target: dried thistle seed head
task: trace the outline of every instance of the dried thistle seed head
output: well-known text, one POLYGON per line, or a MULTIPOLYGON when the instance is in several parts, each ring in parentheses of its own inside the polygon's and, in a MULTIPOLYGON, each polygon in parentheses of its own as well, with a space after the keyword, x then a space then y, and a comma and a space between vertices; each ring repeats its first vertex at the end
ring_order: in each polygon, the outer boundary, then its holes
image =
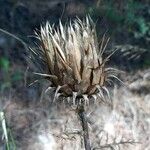
POLYGON ((56 87, 55 97, 58 97, 58 95, 62 95, 66 97, 73 97, 74 100, 77 97, 83 97, 86 101, 90 95, 95 98, 95 94, 96 95, 100 96, 103 100, 104 96, 103 97, 104 90, 109 96, 109 92, 105 86, 106 82, 109 82, 108 77, 116 77, 114 68, 106 68, 105 64, 108 60, 110 56, 104 59, 102 57, 107 45, 109 38, 105 38, 105 34, 102 38, 100 45, 98 44, 97 37, 95 29, 95 25, 90 17, 86 17, 86 19, 82 21, 77 18, 72 22, 64 27, 60 21, 59 25, 56 29, 47 22, 45 26, 41 28, 40 33, 35 32, 38 39, 39 39, 40 43, 39 49, 33 51, 35 59, 40 58, 39 63, 43 64, 44 68, 42 73, 35 73, 45 77, 51 81, 53 87, 56 87))

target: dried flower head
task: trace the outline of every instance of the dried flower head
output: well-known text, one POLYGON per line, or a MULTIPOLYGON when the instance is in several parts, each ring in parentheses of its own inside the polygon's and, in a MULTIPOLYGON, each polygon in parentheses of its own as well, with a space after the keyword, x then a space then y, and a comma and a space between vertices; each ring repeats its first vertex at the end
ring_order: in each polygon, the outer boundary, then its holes
POLYGON ((105 65, 109 58, 110 58, 111 54, 104 59, 102 57, 107 45, 109 38, 105 38, 105 34, 103 37, 100 44, 98 43, 95 29, 95 25, 90 17, 86 17, 82 22, 79 18, 75 18, 74 22, 71 22, 65 26, 62 25, 61 20, 58 27, 51 26, 47 21, 46 26, 41 27, 40 33, 35 32, 37 37, 40 41, 40 47, 36 50, 32 50, 34 57, 38 57, 40 62, 44 67, 42 72, 37 74, 45 77, 52 82, 52 87, 55 87, 55 99, 59 97, 60 95, 64 97, 72 97, 75 102, 78 97, 82 97, 87 104, 89 101, 89 97, 97 98, 97 96, 104 100, 104 94, 102 93, 106 93, 109 98, 109 92, 105 85, 110 81, 109 78, 112 77, 117 78, 115 75, 115 69, 111 68, 106 68, 105 65))

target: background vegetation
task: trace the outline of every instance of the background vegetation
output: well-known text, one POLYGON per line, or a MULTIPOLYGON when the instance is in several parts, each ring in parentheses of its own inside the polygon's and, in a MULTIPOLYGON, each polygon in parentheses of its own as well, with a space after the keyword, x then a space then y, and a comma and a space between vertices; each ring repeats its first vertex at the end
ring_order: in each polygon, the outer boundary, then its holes
MULTIPOLYGON (((33 37, 35 29, 39 29, 41 24, 45 24, 46 21, 49 21, 52 25, 54 22, 57 26, 60 18, 64 23, 77 16, 82 18, 89 14, 96 23, 99 40, 105 32, 111 39, 108 47, 108 51, 117 48, 120 50, 115 53, 111 60, 111 64, 115 65, 115 66, 119 64, 119 68, 128 71, 128 73, 133 73, 138 70, 149 69, 150 65, 150 48, 149 50, 150 42, 150 0, 44 0, 40 1, 36 0, 0 0, 0 29, 4 30, 16 36, 25 42, 29 46, 34 46, 34 39, 33 37)), ((17 40, 11 36, 1 31, 0 32, 0 102, 2 96, 9 97, 8 92, 16 96, 17 94, 18 99, 23 101, 29 103, 25 101, 34 101, 42 93, 36 91, 41 91, 42 87, 40 86, 33 86, 29 87, 25 86, 28 85, 36 79, 28 71, 28 63, 27 59, 28 55, 28 51, 25 47, 23 43, 17 40)))

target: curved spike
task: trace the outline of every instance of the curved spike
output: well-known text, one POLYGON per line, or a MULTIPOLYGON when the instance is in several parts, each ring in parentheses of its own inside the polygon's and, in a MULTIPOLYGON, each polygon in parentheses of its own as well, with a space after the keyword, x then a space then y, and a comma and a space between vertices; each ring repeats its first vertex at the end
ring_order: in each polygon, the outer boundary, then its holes
POLYGON ((61 35, 63 39, 63 40, 67 40, 66 39, 64 31, 64 27, 62 26, 62 22, 60 21, 59 20, 59 24, 61 35))
POLYGON ((109 59, 118 49, 116 49, 104 59, 102 64, 105 64, 109 59))
POLYGON ((55 75, 45 74, 34 72, 33 73, 33 74, 38 75, 44 77, 48 77, 53 79, 57 79, 57 76, 55 75))
POLYGON ((89 100, 88 95, 84 94, 85 95, 82 95, 85 101, 85 103, 88 107, 89 105, 89 100))
POLYGON ((57 98, 57 95, 62 86, 58 86, 55 92, 55 93, 54 97, 53 102, 55 102, 57 98))
POLYGON ((46 93, 52 89, 54 89, 54 87, 49 87, 45 90, 45 94, 46 93))
POLYGON ((106 82, 110 84, 108 85, 113 85, 114 87, 114 81, 110 79, 106 79, 106 82))
POLYGON ((98 85, 96 86, 99 92, 100 96, 104 101, 105 99, 105 98, 100 86, 98 85))
POLYGON ((27 86, 29 86, 29 87, 33 85, 39 81, 40 80, 35 80, 27 86))
POLYGON ((97 94, 102 102, 105 102, 105 99, 102 98, 100 93, 97 93, 97 94))
POLYGON ((72 98, 68 97, 67 98, 68 105, 70 103, 71 99, 72 98))
POLYGON ((51 33, 51 37, 53 41, 53 42, 57 48, 57 51, 60 57, 64 63, 66 62, 66 58, 63 51, 62 50, 60 46, 52 34, 51 33))
POLYGON ((102 56, 107 46, 110 39, 111 38, 107 38, 105 45, 102 50, 101 52, 101 56, 102 56))
POLYGON ((111 101, 110 93, 108 89, 104 86, 102 87, 106 92, 108 97, 111 101))
POLYGON ((105 68, 106 73, 107 72, 120 73, 124 73, 126 72, 115 68, 108 67, 110 68, 105 68))
POLYGON ((97 100, 97 96, 98 95, 94 94, 90 96, 93 97, 94 101, 94 104, 96 104, 97 100))
POLYGON ((79 105, 83 104, 82 103, 82 99, 80 97, 79 101, 79 105))
POLYGON ((123 81, 116 76, 114 75, 108 75, 108 77, 111 77, 116 79, 121 82, 124 86, 127 86, 123 81))
POLYGON ((56 98, 57 99, 64 94, 60 93, 57 93, 56 98))
POLYGON ((73 104, 75 107, 76 103, 77 92, 73 92, 73 104))
POLYGON ((107 71, 111 70, 116 71, 121 71, 115 68, 109 67, 104 69, 107 71))
POLYGON ((99 56, 102 56, 103 47, 105 39, 106 32, 105 34, 104 32, 102 39, 99 52, 99 56))

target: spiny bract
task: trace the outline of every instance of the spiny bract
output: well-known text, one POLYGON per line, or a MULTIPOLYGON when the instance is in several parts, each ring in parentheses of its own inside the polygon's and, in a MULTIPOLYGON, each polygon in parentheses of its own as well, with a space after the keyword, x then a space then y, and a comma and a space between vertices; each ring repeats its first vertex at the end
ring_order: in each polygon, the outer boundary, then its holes
POLYGON ((95 25, 90 17, 86 17, 83 21, 78 18, 68 24, 63 26, 60 20, 58 27, 56 28, 52 26, 47 22, 45 26, 41 28, 40 33, 36 32, 36 35, 40 42, 40 47, 36 50, 32 49, 34 61, 38 57, 41 64, 44 64, 43 72, 35 73, 42 76, 50 80, 52 84, 52 87, 55 87, 55 99, 59 97, 60 95, 64 97, 71 97, 75 100, 79 97, 84 99, 87 104, 89 101, 89 97, 97 98, 97 96, 104 100, 104 93, 106 93, 109 98, 109 92, 105 85, 110 81, 109 78, 112 77, 117 78, 115 75, 115 69, 111 68, 106 68, 105 65, 111 55, 110 55, 103 60, 102 56, 106 48, 109 38, 106 39, 104 34, 100 44, 98 43, 95 29, 95 25))

